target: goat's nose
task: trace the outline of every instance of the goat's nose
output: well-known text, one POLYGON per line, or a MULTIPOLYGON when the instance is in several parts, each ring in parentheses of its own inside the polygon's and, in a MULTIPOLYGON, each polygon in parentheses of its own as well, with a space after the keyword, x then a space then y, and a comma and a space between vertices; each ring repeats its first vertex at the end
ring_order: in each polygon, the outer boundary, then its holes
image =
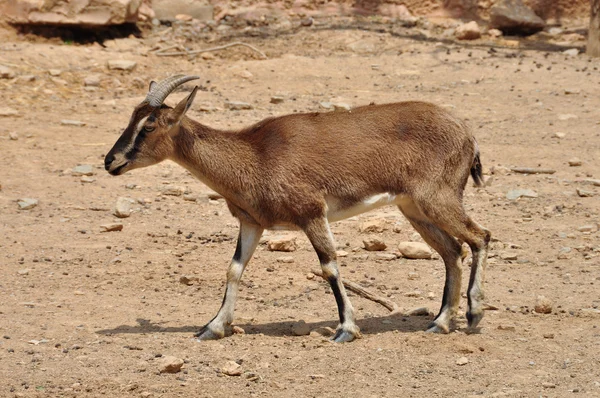
POLYGON ((108 154, 105 158, 105 170, 109 171, 110 166, 114 160, 114 155, 110 154, 108 154))

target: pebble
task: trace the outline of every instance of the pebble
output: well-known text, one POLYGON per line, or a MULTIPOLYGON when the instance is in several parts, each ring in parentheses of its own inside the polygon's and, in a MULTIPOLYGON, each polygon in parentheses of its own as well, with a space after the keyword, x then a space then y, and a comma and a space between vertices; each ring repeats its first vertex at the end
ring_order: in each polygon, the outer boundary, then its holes
POLYGON ((171 186, 163 189, 162 192, 163 195, 172 196, 180 196, 184 194, 186 190, 182 187, 176 186, 171 186))
POLYGON ((332 103, 332 108, 333 106, 334 111, 350 111, 352 108, 349 104, 341 102, 335 102, 337 103, 332 103))
POLYGON ((8 136, 9 136, 9 139, 14 141, 18 140, 19 137, 17 133, 15 132, 10 132, 8 136))
POLYGON ((514 252, 504 252, 500 254, 500 258, 503 260, 508 261, 516 261, 518 258, 518 253, 514 252))
POLYGON ((337 250, 336 252, 336 256, 341 258, 342 257, 347 257, 349 253, 347 251, 341 250, 337 250))
POLYGON ((87 176, 83 175, 85 176, 81 176, 80 181, 84 183, 91 183, 95 181, 96 181, 96 179, 92 177, 87 176))
POLYGON ((560 121, 564 121, 572 119, 578 119, 578 116, 574 114, 560 114, 559 113, 558 118, 560 121))
POLYGON ((509 331, 513 332, 516 331, 516 327, 512 325, 500 325, 496 328, 499 330, 505 331, 509 331))
POLYGON ((582 161, 580 159, 575 157, 568 160, 568 163, 570 167, 577 167, 582 165, 582 161))
POLYGON ((502 32, 501 30, 497 29, 489 29, 487 32, 488 35, 492 37, 501 37, 503 33, 502 32))
POLYGON ((0 107, 0 116, 15 116, 19 115, 19 112, 15 109, 8 107, 0 107))
POLYGON ((543 382, 542 385, 543 388, 552 388, 550 389, 556 388, 556 385, 553 383, 547 382, 543 382))
POLYGON ((292 325, 291 331, 294 336, 302 336, 309 335, 310 333, 310 329, 309 325, 303 320, 301 320, 292 325))
POLYGON ((292 252, 297 250, 296 237, 274 237, 269 240, 267 244, 268 250, 271 251, 292 252))
POLYGON ((538 296, 537 296, 535 305, 534 309, 536 313, 544 314, 548 314, 552 313, 553 305, 551 301, 544 296, 540 295, 538 296))
POLYGON ((275 95, 270 97, 270 103, 275 104, 279 104, 284 102, 284 97, 279 95, 275 95))
POLYGON ((50 76, 57 77, 61 75, 62 73, 62 71, 58 69, 49 69, 48 72, 50 76))
POLYGON ((571 48, 573 49, 568 49, 562 52, 563 54, 571 56, 577 56, 579 54, 579 50, 576 48, 571 48))
POLYGON ((250 79, 253 78, 253 74, 250 72, 246 70, 240 70, 242 71, 237 71, 233 74, 235 75, 242 78, 246 79, 250 79))
POLYGON ((510 200, 515 200, 521 197, 530 198, 537 198, 538 194, 534 191, 530 189, 514 189, 516 190, 511 190, 506 194, 506 198, 510 200))
POLYGON ((456 360, 456 364, 460 366, 463 366, 469 363, 469 362, 468 358, 464 357, 461 357, 456 360))
POLYGON ((116 202, 115 208, 113 214, 117 217, 122 218, 126 218, 130 216, 132 211, 131 208, 132 200, 128 198, 123 197, 119 197, 116 202))
POLYGON ((579 233, 580 232, 587 233, 591 232, 595 232, 598 230, 598 226, 594 225, 585 225, 578 228, 579 233))
POLYGON ((279 263, 294 263, 294 257, 290 256, 283 256, 285 257, 280 257, 275 260, 279 263))
POLYGON ((85 165, 79 165, 73 168, 71 174, 73 176, 90 176, 94 174, 93 167, 90 165, 83 164, 85 165))
POLYGON ((178 373, 181 369, 184 363, 183 359, 178 358, 173 356, 164 356, 161 360, 159 366, 159 373, 178 373))
POLYGON ((377 253, 376 258, 381 260, 388 261, 392 261, 397 259, 397 257, 395 254, 389 253, 377 253))
POLYGON ((107 65, 109 70, 118 70, 131 71, 136 67, 137 63, 138 62, 126 60, 108 60, 107 65))
POLYGON ((241 365, 233 361, 229 361, 220 369, 221 373, 230 376, 239 376, 242 374, 241 365))
POLYGON ((364 248, 368 251, 384 251, 387 247, 387 245, 382 240, 375 238, 368 238, 370 239, 365 239, 363 240, 363 244, 364 248))
POLYGON ((104 224, 100 225, 100 226, 102 230, 101 232, 106 232, 121 231, 123 228, 123 224, 119 223, 110 223, 108 224, 104 224))
POLYGON ((64 119, 60 121, 61 125, 72 126, 81 127, 86 125, 86 123, 81 121, 75 120, 64 119))
POLYGON ((476 21, 470 21, 472 22, 465 23, 457 27, 455 31, 455 37, 460 40, 473 40, 481 38, 481 31, 479 26, 476 21))
POLYGON ((566 133, 560 132, 556 132, 552 134, 552 138, 556 138, 561 139, 566 137, 566 133))
POLYGON ((411 259, 430 259, 432 256, 432 250, 427 244, 419 242, 401 242, 398 247, 399 250, 403 257, 411 259))
POLYGON ((226 101, 224 104, 225 108, 231 110, 250 110, 254 107, 250 104, 245 102, 235 101, 226 101))
POLYGON ((17 272, 19 275, 23 275, 24 276, 29 274, 30 270, 31 269, 20 269, 22 270, 18 270, 17 272))
POLYGON ((2 65, 0 65, 0 78, 5 79, 11 79, 15 77, 16 77, 16 73, 10 68, 2 65))
POLYGON ((238 326, 233 326, 232 328, 232 332, 235 334, 245 334, 245 330, 242 327, 238 326))
POLYGON ((22 198, 17 201, 20 210, 27 210, 32 209, 38 205, 38 201, 37 199, 29 198, 22 198))
POLYGON ((189 286, 193 285, 194 283, 198 283, 200 282, 199 277, 195 276, 183 275, 181 277, 180 275, 179 282, 182 284, 189 286))
POLYGON ((578 196, 581 197, 593 197, 595 194, 595 192, 587 190, 581 189, 582 188, 577 188, 576 191, 578 196))
POLYGON ((386 228, 386 225, 385 220, 381 219, 371 219, 362 223, 359 228, 359 231, 365 233, 379 233, 383 232, 386 228))
POLYGON ((84 85, 88 87, 96 87, 100 86, 101 80, 101 75, 97 74, 93 74, 95 75, 90 75, 84 78, 84 85))

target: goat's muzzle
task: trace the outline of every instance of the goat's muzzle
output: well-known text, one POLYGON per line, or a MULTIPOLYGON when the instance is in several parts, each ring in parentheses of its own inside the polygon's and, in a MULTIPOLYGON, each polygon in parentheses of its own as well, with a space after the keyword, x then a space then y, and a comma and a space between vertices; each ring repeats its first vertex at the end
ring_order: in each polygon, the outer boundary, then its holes
POLYGON ((120 164, 114 164, 115 162, 115 156, 109 153, 105 158, 105 170, 109 172, 110 175, 116 176, 122 174, 123 169, 130 163, 128 161, 124 161, 120 164))

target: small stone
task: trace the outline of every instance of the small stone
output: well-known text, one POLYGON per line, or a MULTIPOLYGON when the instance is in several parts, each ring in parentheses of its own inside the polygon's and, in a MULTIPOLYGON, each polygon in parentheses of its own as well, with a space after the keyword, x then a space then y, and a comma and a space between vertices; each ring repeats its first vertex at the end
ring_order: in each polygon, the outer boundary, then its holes
POLYGON ((417 298, 422 296, 422 292, 418 290, 413 290, 415 291, 411 291, 404 294, 405 297, 417 298))
POLYGON ((566 133, 560 132, 556 132, 552 134, 552 138, 556 138, 561 139, 566 137, 566 133))
POLYGON ((516 331, 516 327, 512 325, 500 325, 496 328, 499 330, 505 331, 509 331, 513 332, 516 331))
POLYGON ((62 124, 60 125, 81 127, 86 125, 86 123, 81 121, 75 120, 64 119, 59 122, 62 124))
POLYGON ((547 382, 543 382, 542 385, 543 388, 552 388, 550 389, 556 388, 556 385, 553 383, 547 382))
POLYGON ((595 192, 587 190, 581 189, 582 188, 577 188, 576 191, 579 197, 593 197, 595 194, 595 192))
POLYGON ((230 376, 239 376, 242 374, 241 365, 240 365, 234 361, 229 361, 220 369, 221 373, 230 376))
POLYGON ((456 360, 456 364, 459 366, 463 366, 469 363, 469 362, 468 358, 464 357, 461 357, 456 360))
POLYGON ((180 196, 184 194, 186 190, 182 187, 176 186, 170 186, 168 187, 167 187, 162 190, 162 194, 168 196, 180 196))
POLYGON ((84 292, 80 290, 77 290, 72 293, 77 296, 81 296, 85 295, 85 292, 84 292))
POLYGON ((590 224, 592 225, 585 225, 578 228, 578 231, 581 232, 586 233, 595 232, 598 230, 598 226, 596 225, 590 224))
POLYGON ((19 137, 17 133, 15 132, 10 132, 8 136, 9 136, 9 139, 14 141, 18 140, 19 137))
POLYGON ((514 252, 504 252, 500 254, 501 259, 507 261, 516 261, 518 258, 518 253, 514 252))
POLYGON ((180 275, 179 282, 182 284, 189 286, 193 285, 194 283, 198 283, 200 282, 199 277, 195 276, 183 275, 181 277, 180 275))
POLYGON ((99 225, 102 230, 101 232, 106 232, 121 231, 123 228, 123 224, 119 223, 111 223, 107 224, 99 225))
POLYGON ((191 21, 193 18, 191 15, 185 14, 177 14, 176 16, 175 14, 175 19, 182 21, 187 22, 191 21))
POLYGON ((27 210, 32 209, 38 205, 38 201, 37 199, 29 198, 22 198, 17 201, 20 210, 27 210))
POLYGON ((275 95, 270 97, 270 103, 275 104, 279 104, 284 102, 284 97, 279 95, 275 95))
POLYGON ((58 69, 49 69, 48 72, 50 76, 57 77, 61 75, 62 73, 62 71, 58 69))
POLYGON ((120 197, 117 200, 113 214, 117 217, 122 218, 126 218, 130 216, 131 214, 131 208, 132 200, 128 198, 120 197))
POLYGON ((309 17, 304 17, 306 18, 301 19, 300 24, 301 22, 301 26, 305 27, 309 27, 312 26, 314 21, 313 18, 309 17))
POLYGON ((340 258, 347 257, 349 253, 347 251, 341 250, 337 250, 336 252, 336 256, 340 258))
POLYGON ((85 176, 81 176, 80 181, 84 183, 91 183, 95 181, 96 179, 92 177, 87 176, 83 175, 85 176))
POLYGON ((239 77, 246 79, 250 79, 253 78, 253 74, 250 72, 246 70, 242 70, 240 71, 236 71, 234 74, 239 77))
POLYGON ((507 199, 511 200, 515 200, 522 197, 527 198, 537 198, 538 194, 534 191, 530 189, 517 189, 513 190, 510 190, 506 195, 507 199))
POLYGON ((399 250, 403 257, 410 259, 430 259, 432 256, 432 250, 427 244, 419 242, 401 242, 398 247, 399 250))
POLYGON ((554 339, 555 335, 552 333, 545 333, 544 335, 543 333, 543 338, 546 339, 554 339))
POLYGON ((268 241, 267 247, 269 251, 293 252, 297 250, 296 237, 274 237, 268 241))
POLYGON ((419 274, 415 272, 409 272, 408 275, 408 279, 411 280, 416 280, 420 278, 419 274))
POLYGON ((579 53, 579 49, 575 48, 571 48, 571 49, 564 50, 562 53, 569 56, 577 56, 579 53))
POLYGON ((15 109, 8 107, 0 107, 0 116, 7 117, 11 116, 15 116, 19 115, 19 112, 15 109))
POLYGON ((371 239, 367 239, 363 240, 363 244, 365 249, 368 251, 384 251, 387 247, 387 246, 383 241, 376 238, 369 238, 371 239))
POLYGON ((209 52, 205 52, 200 54, 201 58, 205 60, 212 60, 216 59, 216 57, 213 53, 209 52))
POLYGON ((30 271, 29 269, 22 269, 17 271, 18 274, 24 276, 28 275, 30 271))
POLYGON ((78 165, 72 169, 71 175, 74 176, 90 176, 94 174, 93 167, 90 165, 78 165))
POLYGON ((86 76, 84 79, 84 86, 89 87, 96 87, 100 86, 102 76, 98 74, 94 74, 92 75, 86 76))
POLYGON ((232 332, 235 334, 245 334, 245 330, 242 327, 238 326, 233 326, 232 328, 232 332))
POLYGON ((412 309, 411 309, 404 312, 403 315, 408 316, 426 316, 430 315, 430 310, 426 307, 417 307, 412 309))
POLYGON ((568 163, 570 167, 577 167, 582 165, 582 161, 580 159, 575 157, 568 160, 568 163))
POLYGON ((330 102, 323 101, 325 102, 320 102, 319 104, 322 108, 327 109, 333 109, 333 104, 330 102))
POLYGON ((107 64, 109 70, 118 70, 131 71, 136 67, 137 63, 138 62, 126 60, 109 60, 107 64))
POLYGON ((564 88, 564 93, 567 95, 580 94, 581 90, 572 88, 566 88, 565 90, 564 88))
POLYGON ((502 31, 498 29, 489 29, 487 32, 488 35, 495 38, 500 37, 503 35, 502 31))
POLYGON ((303 320, 299 321, 293 325, 291 331, 294 336, 302 336, 309 335, 310 333, 310 328, 308 324, 303 320))
POLYGON ((0 78, 3 79, 11 79, 15 77, 16 77, 16 73, 10 68, 2 65, 0 65, 0 78))
POLYGON ((379 233, 383 232, 386 228, 386 225, 385 220, 381 219, 371 219, 364 222, 360 225, 359 231, 365 233, 379 233))
POLYGON ((161 360, 159 366, 159 373, 178 373, 181 369, 184 363, 183 359, 178 358, 173 356, 164 356, 161 360))
POLYGON ((573 114, 560 114, 559 113, 558 118, 560 121, 564 121, 573 119, 577 119, 579 118, 577 115, 573 114))
POLYGON ((334 111, 350 111, 352 108, 349 104, 341 102, 335 102, 337 103, 332 103, 332 104, 334 111))
POLYGON ((224 104, 225 108, 231 110, 250 110, 254 107, 250 104, 245 102, 235 101, 226 101, 224 104))
POLYGON ((306 274, 306 278, 309 280, 313 280, 315 278, 315 274, 311 273, 307 273, 309 274, 306 274))
POLYGON ((465 23, 457 27, 455 31, 455 37, 460 40, 473 40, 481 38, 481 31, 479 26, 476 21, 470 21, 472 22, 465 23))
POLYGON ((279 263, 294 263, 294 257, 290 256, 283 256, 285 257, 280 257, 275 260, 279 263))
POLYGON ((548 314, 552 313, 553 306, 551 301, 544 296, 540 295, 541 296, 537 296, 535 305, 534 309, 536 313, 544 314, 548 314))
POLYGON ((389 253, 377 253, 376 258, 384 261, 392 261, 397 259, 397 257, 395 254, 389 253))

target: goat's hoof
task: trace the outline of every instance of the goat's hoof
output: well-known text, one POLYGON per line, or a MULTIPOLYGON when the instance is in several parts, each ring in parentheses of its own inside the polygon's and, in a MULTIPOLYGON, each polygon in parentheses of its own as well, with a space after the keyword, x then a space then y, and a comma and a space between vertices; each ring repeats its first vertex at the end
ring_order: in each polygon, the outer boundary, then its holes
POLYGON ((439 325, 434 322, 432 322, 428 327, 428 328, 426 331, 426 333, 434 333, 445 334, 449 333, 449 332, 448 328, 445 328, 439 325))
POLYGON ((476 313, 470 312, 472 311, 467 311, 466 316, 468 323, 468 325, 470 330, 475 330, 482 319, 484 315, 484 312, 482 311, 476 313))
POLYGON ((331 339, 332 342, 339 343, 350 342, 357 338, 358 336, 351 332, 343 329, 338 329, 335 334, 331 339))
POLYGON ((195 334, 195 337, 197 337, 197 341, 217 340, 222 338, 224 337, 224 333, 219 333, 212 330, 207 326, 204 326, 200 331, 195 334))

